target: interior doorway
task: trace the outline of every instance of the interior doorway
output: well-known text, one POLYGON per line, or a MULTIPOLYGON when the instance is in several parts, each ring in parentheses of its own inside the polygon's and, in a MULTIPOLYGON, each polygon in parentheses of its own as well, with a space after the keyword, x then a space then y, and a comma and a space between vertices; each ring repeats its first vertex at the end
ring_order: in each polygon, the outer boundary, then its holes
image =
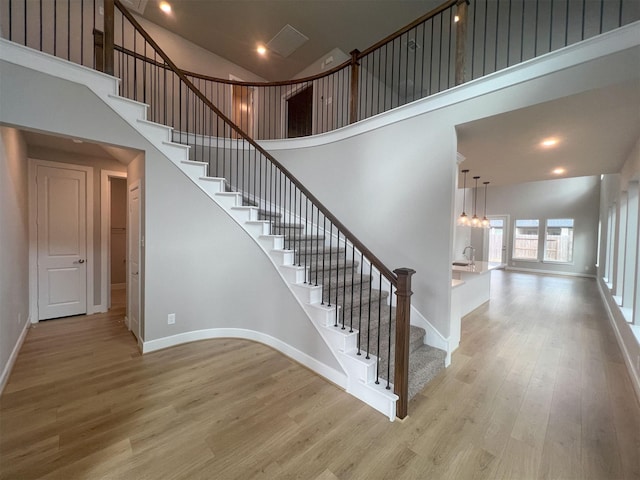
MULTIPOLYGON (((231 84, 231 97, 232 109, 231 118, 233 122, 252 138, 254 133, 254 88, 250 86, 245 85, 231 84)), ((243 80, 230 74, 230 80, 243 82, 243 80)), ((240 137, 236 132, 232 132, 233 139, 240 137)))
POLYGON ((110 259, 109 272, 110 300, 109 309, 122 308, 126 308, 126 285, 127 277, 126 273, 127 233, 127 182, 126 178, 111 178, 110 185, 110 229, 109 233, 110 237, 110 259))
POLYGON ((126 237, 127 231, 126 227, 127 181, 127 173, 122 171, 101 170, 101 177, 101 296, 102 300, 100 311, 107 311, 113 308, 125 307, 127 278, 124 272, 126 268, 126 237))
POLYGON ((30 244, 35 246, 29 253, 29 279, 30 307, 34 321, 93 313, 93 196, 93 167, 40 160, 31 160, 29 164, 29 230, 30 244))
POLYGON ((293 138, 312 135, 313 131, 313 87, 309 86, 299 91, 287 98, 287 138, 293 138))

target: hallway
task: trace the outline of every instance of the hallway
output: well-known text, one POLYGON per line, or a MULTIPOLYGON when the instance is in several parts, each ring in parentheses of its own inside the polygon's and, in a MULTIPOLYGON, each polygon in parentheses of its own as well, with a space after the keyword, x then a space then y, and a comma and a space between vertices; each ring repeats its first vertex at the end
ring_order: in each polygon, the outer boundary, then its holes
POLYGON ((543 276, 495 270, 491 301, 463 319, 461 347, 454 354, 452 365, 411 402, 407 420, 393 422, 281 354, 261 344, 233 339, 202 341, 141 356, 133 337, 124 325, 122 308, 106 314, 43 322, 31 329, 0 401, 0 478, 131 479, 155 478, 278 479, 456 479, 487 478, 640 479, 640 409, 593 279, 543 276))

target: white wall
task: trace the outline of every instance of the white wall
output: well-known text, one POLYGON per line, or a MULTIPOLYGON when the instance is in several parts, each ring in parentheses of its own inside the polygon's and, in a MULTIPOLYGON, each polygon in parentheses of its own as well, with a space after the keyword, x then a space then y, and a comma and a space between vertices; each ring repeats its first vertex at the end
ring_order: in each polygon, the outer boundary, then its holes
POLYGON ((0 130, 0 392, 7 380, 11 367, 29 321, 28 277, 28 202, 26 145, 20 132, 16 129, 2 126, 0 130))
POLYGON ((414 292, 412 303, 446 338, 449 334, 449 300, 450 296, 452 232, 451 222, 454 178, 456 166, 456 138, 452 119, 447 115, 427 114, 362 134, 312 148, 279 149, 275 155, 309 190, 377 256, 391 269, 407 267, 417 270, 412 286, 414 292))
MULTIPOLYGON (((547 271, 551 273, 569 273, 595 276, 597 259, 597 241, 600 181, 598 176, 570 178, 493 187, 488 187, 487 200, 487 215, 509 215, 509 237, 507 245, 507 258, 509 267, 547 271), (543 261, 544 236, 546 219, 570 218, 574 219, 574 238, 573 261, 569 264, 548 263, 543 261), (513 245, 514 223, 516 219, 539 219, 539 257, 537 261, 518 261, 512 259, 513 245)), ((476 259, 483 259, 485 235, 486 230, 466 228, 471 231, 471 245, 476 248, 476 259)), ((479 217, 484 212, 484 193, 478 191, 479 217)))

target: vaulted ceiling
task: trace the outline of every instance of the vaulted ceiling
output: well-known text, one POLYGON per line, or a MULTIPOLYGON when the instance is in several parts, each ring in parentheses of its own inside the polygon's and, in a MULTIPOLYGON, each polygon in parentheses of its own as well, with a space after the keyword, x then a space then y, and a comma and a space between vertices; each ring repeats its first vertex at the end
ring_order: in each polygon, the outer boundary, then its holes
POLYGON ((173 10, 168 16, 158 8, 159 0, 148 0, 144 6, 143 16, 150 21, 185 38, 198 45, 221 56, 270 81, 289 79, 333 49, 338 48, 347 54, 354 49, 363 50, 441 4, 444 0, 201 0, 169 0, 173 10), (287 23, 310 39, 286 58, 270 51, 263 57, 256 52, 257 44, 267 44, 287 23))

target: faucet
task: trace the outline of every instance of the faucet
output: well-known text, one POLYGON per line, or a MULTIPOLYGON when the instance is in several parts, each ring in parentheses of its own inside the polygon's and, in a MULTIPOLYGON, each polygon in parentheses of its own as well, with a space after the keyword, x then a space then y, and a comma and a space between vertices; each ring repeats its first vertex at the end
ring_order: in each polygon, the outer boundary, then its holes
POLYGON ((470 245, 464 248, 463 252, 463 256, 469 261, 470 265, 475 265, 475 248, 470 245), (470 256, 467 255, 467 250, 470 250, 471 252, 470 256))

